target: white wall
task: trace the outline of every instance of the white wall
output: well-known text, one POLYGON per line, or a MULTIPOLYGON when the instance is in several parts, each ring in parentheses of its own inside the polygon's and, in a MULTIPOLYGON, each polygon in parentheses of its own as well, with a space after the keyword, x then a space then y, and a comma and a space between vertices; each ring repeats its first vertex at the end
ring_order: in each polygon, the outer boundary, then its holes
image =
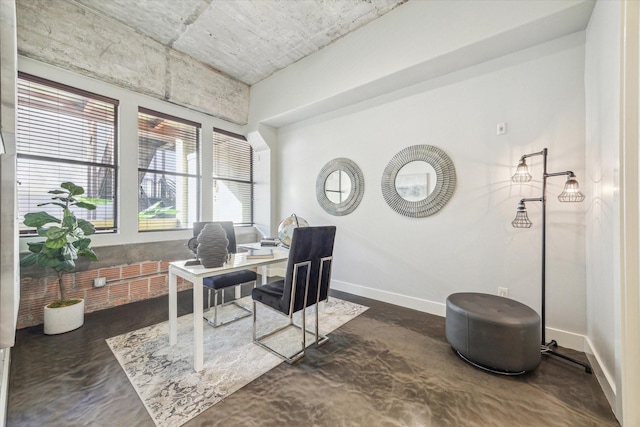
MULTIPOLYGON (((538 310, 540 306, 540 206, 532 202, 528 206, 533 228, 525 231, 510 227, 520 198, 540 196, 541 157, 531 160, 532 185, 512 185, 510 178, 521 155, 549 147, 549 172, 571 169, 580 177, 584 177, 584 33, 576 34, 410 87, 371 102, 279 129, 277 154, 279 207, 281 217, 293 211, 315 225, 334 224, 338 226, 333 277, 337 288, 444 315, 444 300, 452 292, 473 291, 497 294, 497 286, 508 287, 510 296, 538 310), (380 187, 381 174, 394 153, 413 144, 430 144, 440 147, 452 158, 457 170, 458 186, 450 202, 436 215, 421 219, 411 219, 397 214, 384 203, 380 187), (362 168, 366 189, 361 205, 351 214, 343 217, 329 216, 317 203, 314 192, 316 176, 324 164, 335 157, 349 157, 362 168), (508 134, 496 136, 496 123, 508 122, 508 134)), ((548 211, 547 327, 580 335, 585 333, 584 204, 560 204, 554 196, 562 191, 563 178, 550 179, 548 211)), ((551 329, 549 339, 559 335, 551 329)))
MULTIPOLYGON (((1 0, 0 5, 0 135, 2 148, 0 152, 0 197, 2 201, 0 208, 0 348, 12 347, 15 342, 15 328, 19 305, 20 292, 18 258, 17 250, 18 244, 18 234, 15 222, 17 201, 16 196, 15 174, 16 164, 16 148, 15 144, 16 124, 15 108, 16 104, 16 89, 15 85, 17 64, 16 43, 16 27, 15 6, 11 1, 1 0)), ((6 404, 6 400, 2 400, 3 395, 0 388, 0 420, 4 419, 4 411, 6 404)), ((6 381, 8 373, 1 377, 6 381)), ((0 371, 4 368, 2 364, 0 371)))
POLYGON ((587 313, 587 334, 589 346, 588 350, 598 361, 603 373, 596 372, 612 407, 616 408, 615 399, 616 389, 616 368, 620 362, 620 354, 616 354, 616 340, 620 335, 620 298, 620 267, 620 195, 619 191, 620 167, 619 133, 620 113, 619 103, 620 83, 620 49, 621 11, 619 2, 599 1, 595 8, 587 30, 585 74, 586 109, 586 158, 588 174, 584 181, 589 203, 586 217, 587 313))

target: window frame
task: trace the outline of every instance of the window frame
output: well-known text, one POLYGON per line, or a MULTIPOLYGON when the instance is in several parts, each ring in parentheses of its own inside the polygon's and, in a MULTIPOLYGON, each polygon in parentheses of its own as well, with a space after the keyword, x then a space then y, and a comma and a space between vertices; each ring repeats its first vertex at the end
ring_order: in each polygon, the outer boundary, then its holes
MULTIPOLYGON (((234 222, 234 226, 245 227, 251 227, 255 225, 255 205, 254 194, 255 190, 254 169, 254 150, 250 143, 247 140, 245 136, 219 128, 215 127, 214 126, 212 140, 213 153, 211 158, 212 162, 212 168, 211 191, 213 192, 215 185, 214 186, 215 181, 230 182, 234 182, 242 184, 247 184, 251 187, 249 191, 250 197, 250 223, 242 222, 238 223, 234 222), (250 166, 249 175, 249 180, 244 180, 236 178, 216 176, 215 171, 215 154, 216 134, 220 134, 240 141, 247 144, 250 148, 249 155, 249 162, 250 166)), ((214 202, 212 206, 213 217, 216 218, 216 208, 214 202)))
MULTIPOLYGON (((137 132, 137 153, 139 157, 141 152, 140 139, 140 114, 144 114, 194 127, 196 130, 195 151, 196 157, 196 174, 182 173, 172 171, 149 168, 141 168, 138 156, 137 165, 137 175, 144 173, 167 175, 189 179, 195 179, 196 183, 196 192, 195 197, 196 205, 194 222, 200 221, 201 203, 201 191, 202 187, 201 183, 202 175, 202 124, 177 116, 172 115, 144 107, 138 105, 138 110, 136 115, 138 127, 137 132)), ((190 223, 182 227, 166 228, 151 228, 145 229, 140 227, 140 218, 136 219, 138 233, 177 231, 191 229, 190 223)), ((137 199, 139 204, 140 198, 140 184, 138 184, 137 192, 138 196, 137 199)), ((137 209, 138 214, 141 212, 137 209)))
MULTIPOLYGON (((96 234, 118 234, 119 228, 119 128, 120 100, 41 77, 22 71, 18 71, 16 97, 16 156, 17 160, 22 159, 53 163, 103 168, 111 170, 113 178, 113 207, 111 211, 113 219, 113 225, 109 227, 96 226, 96 234), (113 105, 113 131, 112 135, 113 141, 113 164, 100 162, 83 161, 72 159, 34 154, 21 153, 18 127, 20 122, 19 118, 20 110, 19 94, 21 81, 25 81, 45 86, 51 89, 64 91, 74 95, 113 105)), ((32 237, 37 236, 35 229, 19 229, 19 237, 32 237)), ((21 212, 18 203, 18 216, 22 217, 25 212, 21 212)), ((16 180, 19 176, 18 162, 16 166, 16 180)), ((78 117, 86 117, 82 115, 78 117)))

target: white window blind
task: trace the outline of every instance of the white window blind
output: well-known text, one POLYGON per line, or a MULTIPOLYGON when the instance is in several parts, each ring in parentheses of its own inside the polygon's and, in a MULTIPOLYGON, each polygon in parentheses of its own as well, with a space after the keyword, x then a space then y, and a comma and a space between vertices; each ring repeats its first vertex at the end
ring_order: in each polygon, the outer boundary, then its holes
POLYGON ((181 229, 192 227, 192 223, 197 220, 199 209, 199 186, 200 178, 199 143, 201 125, 187 120, 140 108, 138 114, 139 160, 138 169, 139 173, 138 184, 139 190, 138 223, 140 231, 181 229))
POLYGON ((228 132, 214 127, 213 142, 213 220, 233 221, 235 225, 253 225, 253 190, 254 186, 253 179, 253 149, 243 136, 228 132))
MULTIPOLYGON (((48 191, 59 188, 62 182, 70 181, 84 188, 85 193, 82 197, 97 205, 97 209, 91 211, 81 210, 75 212, 77 216, 92 222, 98 231, 115 231, 117 227, 116 217, 117 207, 116 193, 117 185, 117 115, 118 101, 23 73, 19 73, 18 80, 17 137, 17 167, 18 197, 21 234, 31 234, 36 230, 29 230, 22 224, 25 213, 58 208, 36 205, 51 201, 48 191)), ((57 210, 51 214, 60 214, 57 210)))

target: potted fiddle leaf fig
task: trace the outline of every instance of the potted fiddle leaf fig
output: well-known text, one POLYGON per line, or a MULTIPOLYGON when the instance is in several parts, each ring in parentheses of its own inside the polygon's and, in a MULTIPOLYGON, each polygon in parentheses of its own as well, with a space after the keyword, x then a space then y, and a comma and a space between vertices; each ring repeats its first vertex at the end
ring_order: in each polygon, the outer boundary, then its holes
POLYGON ((44 334, 57 334, 79 328, 84 322, 84 299, 68 299, 63 280, 64 274, 73 271, 76 266, 75 262, 80 257, 85 257, 91 261, 97 261, 97 257, 90 246, 91 241, 87 236, 95 233, 95 228, 92 223, 81 218, 77 218, 72 209, 94 210, 97 206, 84 200, 80 196, 84 193, 84 189, 71 182, 62 182, 59 189, 49 191, 52 201, 37 206, 53 205, 59 207, 62 211, 59 218, 44 211, 25 214, 24 224, 29 227, 35 227, 38 235, 46 239, 38 242, 28 242, 28 247, 30 254, 21 259, 20 263, 22 267, 37 265, 44 267, 51 267, 57 274, 60 298, 45 307, 44 324, 44 334))

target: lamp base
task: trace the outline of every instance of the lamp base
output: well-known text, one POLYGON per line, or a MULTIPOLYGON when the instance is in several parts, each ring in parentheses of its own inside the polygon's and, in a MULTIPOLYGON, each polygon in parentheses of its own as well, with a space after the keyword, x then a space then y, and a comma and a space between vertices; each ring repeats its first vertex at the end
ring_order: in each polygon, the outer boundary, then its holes
POLYGON ((544 355, 550 355, 558 357, 584 367, 586 373, 591 374, 593 369, 587 364, 562 354, 558 353, 556 350, 558 344, 554 339, 548 343, 541 345, 541 353, 544 355))

